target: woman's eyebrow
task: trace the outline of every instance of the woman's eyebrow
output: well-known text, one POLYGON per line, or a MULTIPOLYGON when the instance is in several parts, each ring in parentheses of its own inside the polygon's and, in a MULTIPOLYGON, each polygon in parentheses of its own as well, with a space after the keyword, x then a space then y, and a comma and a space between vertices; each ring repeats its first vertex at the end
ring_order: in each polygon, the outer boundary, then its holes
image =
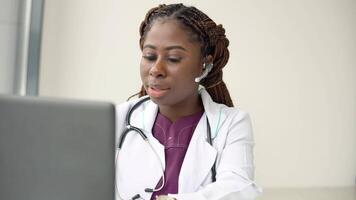
POLYGON ((179 49, 185 51, 187 51, 184 47, 177 45, 173 46, 170 46, 165 48, 165 50, 179 49))
POLYGON ((152 45, 148 44, 146 45, 144 45, 142 49, 148 48, 155 49, 156 49, 156 47, 152 45))
MULTIPOLYGON (((177 45, 172 45, 174 46, 169 46, 165 48, 165 50, 169 50, 178 49, 185 51, 187 51, 184 47, 177 45)), ((156 49, 158 48, 153 45, 149 44, 146 45, 145 46, 144 44, 143 49, 148 48, 152 49, 156 49)))

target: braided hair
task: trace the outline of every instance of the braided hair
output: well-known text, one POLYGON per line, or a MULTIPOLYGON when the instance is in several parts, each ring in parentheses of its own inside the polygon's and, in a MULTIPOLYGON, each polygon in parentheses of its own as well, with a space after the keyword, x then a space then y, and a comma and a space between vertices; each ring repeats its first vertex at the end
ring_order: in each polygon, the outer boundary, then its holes
MULTIPOLYGON (((224 104, 230 107, 234 107, 228 90, 222 79, 223 74, 222 70, 227 63, 229 58, 229 52, 228 48, 229 42, 225 35, 225 30, 222 25, 218 25, 205 14, 201 11, 194 7, 188 7, 182 4, 173 4, 167 5, 163 4, 149 10, 140 26, 139 33, 140 31, 140 48, 142 50, 146 35, 152 26, 154 21, 159 18, 168 19, 174 19, 190 31, 193 39, 197 40, 201 45, 201 50, 203 58, 211 54, 212 57, 213 67, 208 76, 201 80, 200 84, 205 87, 205 88, 215 102, 224 104)), ((140 93, 138 93, 140 97, 147 94, 143 86, 142 85, 140 93)))

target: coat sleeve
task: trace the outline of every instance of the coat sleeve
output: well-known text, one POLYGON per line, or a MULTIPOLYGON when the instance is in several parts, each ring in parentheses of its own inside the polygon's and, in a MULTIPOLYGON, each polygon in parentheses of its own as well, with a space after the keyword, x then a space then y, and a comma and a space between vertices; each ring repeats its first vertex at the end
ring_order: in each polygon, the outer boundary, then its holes
POLYGON ((196 192, 185 194, 170 195, 179 200, 197 199, 198 200, 227 200, 231 199, 236 200, 246 200, 255 199, 262 191, 254 182, 253 148, 254 144, 250 119, 248 114, 242 111, 236 111, 236 112, 229 126, 224 147, 221 152, 221 156, 219 161, 217 164, 217 171, 216 182, 207 185, 196 192))
POLYGON ((126 103, 118 104, 115 107, 116 112, 115 115, 115 120, 116 144, 116 148, 119 142, 119 138, 121 135, 121 134, 125 128, 125 119, 130 107, 130 103, 128 102, 124 102, 126 103))

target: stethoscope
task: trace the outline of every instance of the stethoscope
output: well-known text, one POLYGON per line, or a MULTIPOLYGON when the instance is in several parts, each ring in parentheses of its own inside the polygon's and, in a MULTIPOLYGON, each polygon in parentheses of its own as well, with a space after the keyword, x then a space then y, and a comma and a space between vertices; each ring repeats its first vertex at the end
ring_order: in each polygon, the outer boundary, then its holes
MULTIPOLYGON (((130 131, 133 131, 139 134, 142 138, 151 148, 156 155, 159 161, 160 161, 162 173, 162 183, 160 187, 155 189, 149 188, 147 188, 143 191, 150 193, 159 191, 164 187, 165 183, 164 167, 160 159, 158 154, 154 149, 145 133, 139 128, 134 126, 130 124, 132 113, 141 105, 145 102, 151 99, 148 95, 142 99, 132 106, 129 110, 126 116, 125 121, 125 129, 122 134, 121 134, 119 139, 117 148, 118 152, 120 151, 127 135, 130 131)), ((212 143, 211 131, 210 124, 208 118, 206 118, 207 126, 207 140, 210 145, 214 145, 212 143)), ((215 161, 211 169, 212 177, 212 182, 216 182, 216 161, 215 161)), ((136 194, 132 199, 136 199, 140 198, 140 195, 136 194)))

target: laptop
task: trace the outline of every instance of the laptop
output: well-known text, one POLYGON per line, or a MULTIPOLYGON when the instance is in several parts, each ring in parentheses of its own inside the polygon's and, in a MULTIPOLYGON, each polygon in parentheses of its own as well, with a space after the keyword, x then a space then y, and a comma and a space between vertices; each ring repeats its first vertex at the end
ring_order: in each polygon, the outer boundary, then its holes
POLYGON ((114 200, 115 187, 114 182, 115 174, 114 168, 115 142, 115 110, 113 104, 106 102, 85 101, 53 98, 0 95, 0 200, 114 200))

